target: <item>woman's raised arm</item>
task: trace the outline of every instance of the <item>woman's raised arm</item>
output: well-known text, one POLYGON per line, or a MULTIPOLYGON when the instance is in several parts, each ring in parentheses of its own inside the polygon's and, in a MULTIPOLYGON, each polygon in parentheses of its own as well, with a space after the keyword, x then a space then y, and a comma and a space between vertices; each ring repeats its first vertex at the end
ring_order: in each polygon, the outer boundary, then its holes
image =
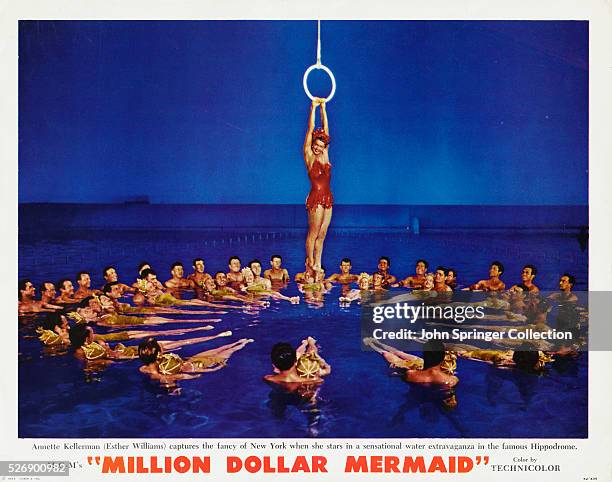
POLYGON ((304 159, 308 166, 309 163, 308 161, 311 156, 312 135, 314 131, 315 125, 315 116, 316 112, 317 98, 315 98, 311 104, 307 130, 303 148, 304 159))

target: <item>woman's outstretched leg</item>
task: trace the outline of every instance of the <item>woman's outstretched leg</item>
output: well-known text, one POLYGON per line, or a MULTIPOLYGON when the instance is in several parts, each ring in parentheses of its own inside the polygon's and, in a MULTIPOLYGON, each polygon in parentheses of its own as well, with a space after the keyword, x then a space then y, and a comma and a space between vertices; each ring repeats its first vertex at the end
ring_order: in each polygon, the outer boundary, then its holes
POLYGON ((229 331, 227 331, 211 336, 199 337, 173 341, 159 341, 159 343, 163 348, 165 350, 173 350, 179 348, 183 346, 190 345, 211 340, 215 339, 215 338, 231 336, 233 332, 229 331))
POLYGON ((311 268, 315 266, 316 262, 315 253, 315 244, 324 221, 325 210, 320 204, 314 209, 308 210, 308 218, 309 228, 306 240, 306 252, 307 266, 311 268))
POLYGON ((314 249, 315 268, 320 269, 322 265, 322 259, 323 247, 324 243, 331 220, 332 214, 332 207, 323 210, 323 214, 322 221, 319 231, 315 240, 314 249))
POLYGON ((202 357, 216 357, 225 359, 229 359, 233 353, 242 349, 249 343, 253 342, 253 339, 247 339, 243 338, 236 342, 222 346, 217 348, 204 351, 197 354, 189 358, 192 359, 196 359, 202 357))

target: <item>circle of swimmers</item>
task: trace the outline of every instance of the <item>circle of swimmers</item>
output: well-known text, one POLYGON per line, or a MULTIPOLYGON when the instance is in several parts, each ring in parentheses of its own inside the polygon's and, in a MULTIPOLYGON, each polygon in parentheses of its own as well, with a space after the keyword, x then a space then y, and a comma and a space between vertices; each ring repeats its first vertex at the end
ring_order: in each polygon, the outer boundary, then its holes
MULTIPOLYGON (((171 277, 162 284, 149 263, 143 262, 138 267, 138 276, 131 286, 120 282, 116 268, 110 265, 103 270, 104 286, 93 290, 90 273, 78 272, 75 287, 69 278, 60 280, 57 284, 47 281, 40 285, 41 296, 37 299, 35 286, 30 279, 20 280, 18 288, 19 317, 39 316, 37 334, 42 343, 50 347, 64 349, 71 347, 76 357, 88 362, 139 359, 142 364, 139 370, 166 386, 173 386, 177 380, 189 379, 224 368, 232 355, 254 341, 246 337, 183 359, 172 350, 233 335, 230 330, 204 336, 202 332, 213 330, 221 315, 233 310, 264 310, 272 300, 294 304, 300 303, 300 296, 289 297, 280 292, 290 281, 290 275, 282 265, 282 256, 272 255, 269 268, 262 273, 262 263, 255 258, 244 268, 236 255, 228 260, 228 272, 206 273, 204 259, 197 258, 192 261, 193 272, 186 277, 183 264, 176 261, 170 268, 171 277), (179 323, 188 327, 158 330, 162 325, 179 323), (188 338, 169 340, 164 338, 188 334, 188 338), (108 328, 106 333, 96 333, 97 326, 108 328), (185 299, 184 294, 192 292, 194 297, 185 299), (138 340, 138 345, 123 343, 138 340)), ((436 296, 449 301, 453 291, 458 289, 488 292, 488 298, 476 304, 504 313, 489 318, 521 323, 520 329, 544 330, 552 301, 558 305, 557 323, 580 330, 580 322, 586 315, 572 291, 576 281, 570 273, 564 273, 559 279, 559 290, 544 299, 534 281, 538 272, 534 265, 524 265, 518 283, 507 289, 502 279, 505 267, 498 261, 491 262, 488 277, 462 288, 457 284, 457 270, 450 268, 438 267, 430 273, 425 259, 416 260, 414 273, 401 280, 390 273, 390 258, 382 256, 374 273, 353 274, 351 261, 347 257, 341 260, 338 272, 327 277, 324 269, 307 269, 293 277, 306 303, 321 304, 334 283, 343 286, 339 303, 345 307, 367 295, 397 287, 411 288, 414 296, 425 299, 436 296)), ((498 367, 540 371, 555 357, 577 357, 578 344, 565 341, 535 345, 524 342, 518 346, 483 349, 468 345, 451 345, 432 339, 424 344, 422 357, 403 352, 372 338, 364 338, 364 345, 381 354, 393 369, 399 369, 407 382, 432 384, 452 387, 459 381, 455 373, 458 357, 482 361, 498 367)), ((266 381, 284 386, 294 391, 296 387, 320 384, 331 371, 330 365, 321 357, 316 340, 308 336, 296 347, 290 343, 276 343, 271 350, 273 373, 264 377, 266 381)), ((491 326, 474 327, 491 330, 491 326)))

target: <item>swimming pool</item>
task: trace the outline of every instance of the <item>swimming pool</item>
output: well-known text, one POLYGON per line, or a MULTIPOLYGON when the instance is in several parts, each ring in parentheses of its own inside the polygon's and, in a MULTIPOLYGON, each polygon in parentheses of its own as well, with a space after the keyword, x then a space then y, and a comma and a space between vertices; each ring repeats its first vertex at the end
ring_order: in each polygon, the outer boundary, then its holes
MULTIPOLYGON (((180 393, 172 395, 138 373, 138 361, 118 362, 97 373, 85 373, 82 364, 69 355, 50 356, 34 336, 31 323, 19 326, 19 437, 376 437, 500 437, 576 438, 587 436, 587 354, 574 361, 553 364, 543 376, 493 368, 481 363, 460 359, 455 408, 450 409, 436 390, 408 385, 390 374, 388 366, 378 354, 360 351, 360 306, 339 307, 339 287, 335 287, 322 304, 273 302, 268 310, 228 312, 212 333, 232 329, 233 337, 184 348, 180 353, 182 357, 244 337, 256 340, 233 356, 225 369, 180 384, 180 393), (317 339, 333 371, 320 390, 316 404, 302 402, 299 398, 275 391, 261 380, 270 371, 269 348, 280 340, 296 344, 309 334, 317 339)), ((227 258, 238 254, 244 263, 257 256, 265 267, 271 254, 280 254, 291 275, 302 270, 304 230, 261 232, 255 230, 166 232, 106 231, 75 231, 43 240, 30 236, 19 239, 19 277, 29 277, 38 286, 42 281, 74 276, 80 270, 90 270, 95 288, 102 284, 101 269, 111 264, 117 267, 121 281, 132 283, 138 263, 145 260, 153 265, 162 281, 168 278, 170 263, 180 259, 189 273, 192 258, 204 257, 207 272, 227 271, 227 258)), ((331 274, 345 255, 352 259, 353 272, 374 271, 379 255, 391 257, 391 272, 404 277, 413 271, 416 258, 428 258, 431 268, 439 264, 456 268, 460 283, 467 284, 486 277, 490 260, 499 259, 506 267, 504 279, 508 285, 518 282, 521 267, 528 262, 538 266, 537 284, 550 290, 556 286, 560 274, 568 270, 579 280, 575 289, 586 290, 588 254, 570 234, 525 232, 449 232, 412 236, 400 231, 348 230, 331 231, 325 246, 324 261, 331 274)), ((297 294, 296 284, 290 284, 285 294, 297 294)))

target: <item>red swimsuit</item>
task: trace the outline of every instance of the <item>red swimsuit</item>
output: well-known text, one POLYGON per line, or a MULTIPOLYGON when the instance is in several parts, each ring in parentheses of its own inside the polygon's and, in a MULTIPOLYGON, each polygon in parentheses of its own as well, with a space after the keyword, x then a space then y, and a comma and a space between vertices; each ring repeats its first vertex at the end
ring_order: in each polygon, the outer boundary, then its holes
POLYGON ((327 209, 332 207, 333 203, 333 196, 330 189, 331 171, 331 163, 322 164, 315 159, 308 173, 311 183, 311 190, 306 201, 306 206, 307 210, 316 209, 317 206, 320 205, 327 209))

